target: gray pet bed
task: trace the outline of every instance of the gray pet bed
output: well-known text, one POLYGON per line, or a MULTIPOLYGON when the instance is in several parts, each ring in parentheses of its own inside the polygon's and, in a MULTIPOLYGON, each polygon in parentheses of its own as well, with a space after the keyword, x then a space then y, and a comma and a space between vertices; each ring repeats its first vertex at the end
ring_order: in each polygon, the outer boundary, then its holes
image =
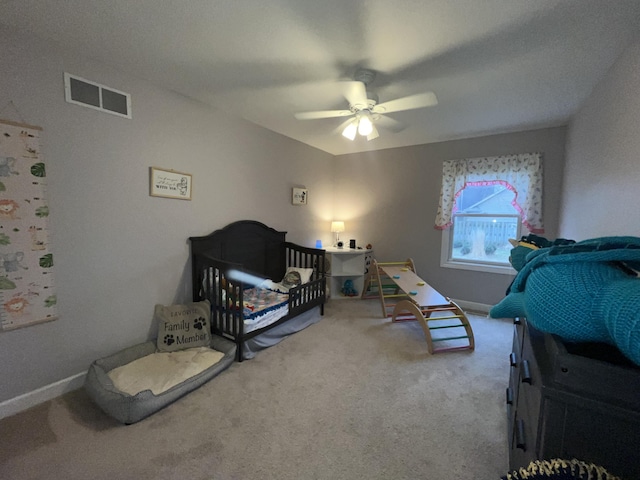
POLYGON ((147 342, 133 346, 108 357, 97 360, 91 364, 86 377, 84 387, 91 399, 106 413, 124 424, 131 424, 141 420, 161 409, 210 380, 233 363, 236 353, 236 344, 220 337, 212 336, 211 348, 225 354, 221 360, 207 369, 158 395, 153 394, 150 390, 145 390, 133 396, 121 391, 116 388, 108 375, 109 371, 156 352, 156 342, 147 342))

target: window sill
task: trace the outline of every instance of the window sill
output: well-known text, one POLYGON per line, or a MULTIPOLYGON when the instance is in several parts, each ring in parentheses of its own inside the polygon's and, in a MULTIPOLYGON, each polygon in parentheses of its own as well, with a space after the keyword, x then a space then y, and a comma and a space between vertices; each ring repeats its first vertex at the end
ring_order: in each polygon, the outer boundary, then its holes
POLYGON ((446 262, 441 262, 440 266, 444 268, 449 268, 467 270, 489 273, 505 274, 513 276, 517 274, 516 270, 510 266, 492 265, 484 264, 480 263, 448 261, 446 262))

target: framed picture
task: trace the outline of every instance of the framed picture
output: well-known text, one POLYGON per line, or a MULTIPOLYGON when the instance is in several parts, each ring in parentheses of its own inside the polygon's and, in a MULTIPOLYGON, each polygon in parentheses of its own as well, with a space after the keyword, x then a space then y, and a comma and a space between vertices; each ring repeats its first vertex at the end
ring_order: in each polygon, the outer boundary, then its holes
POLYGON ((150 167, 150 195, 152 196, 187 200, 191 200, 192 194, 192 175, 186 173, 154 167, 150 167))
POLYGON ((293 205, 306 205, 307 203, 307 189, 301 188, 293 188, 292 191, 292 201, 293 205))

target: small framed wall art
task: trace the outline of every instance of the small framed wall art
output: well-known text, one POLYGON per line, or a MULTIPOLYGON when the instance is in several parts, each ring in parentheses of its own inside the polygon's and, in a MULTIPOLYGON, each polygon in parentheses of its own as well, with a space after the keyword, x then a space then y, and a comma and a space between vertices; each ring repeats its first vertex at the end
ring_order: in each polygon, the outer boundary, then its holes
POLYGON ((192 175, 186 173, 154 167, 150 167, 150 195, 152 196, 187 200, 191 200, 192 194, 192 175))
POLYGON ((307 198, 308 194, 307 189, 303 188, 293 188, 292 191, 292 201, 293 205, 306 205, 307 203, 307 198))

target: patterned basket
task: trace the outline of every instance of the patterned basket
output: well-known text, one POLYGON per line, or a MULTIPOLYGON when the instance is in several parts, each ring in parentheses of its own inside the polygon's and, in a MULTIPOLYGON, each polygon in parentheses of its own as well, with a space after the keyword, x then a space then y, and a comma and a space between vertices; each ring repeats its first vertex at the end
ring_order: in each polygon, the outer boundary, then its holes
POLYGON ((552 459, 550 460, 539 460, 533 461, 525 468, 521 468, 506 475, 500 480, 528 480, 543 479, 566 480, 622 480, 622 479, 609 473, 602 467, 575 459, 568 460, 560 459, 552 459))

